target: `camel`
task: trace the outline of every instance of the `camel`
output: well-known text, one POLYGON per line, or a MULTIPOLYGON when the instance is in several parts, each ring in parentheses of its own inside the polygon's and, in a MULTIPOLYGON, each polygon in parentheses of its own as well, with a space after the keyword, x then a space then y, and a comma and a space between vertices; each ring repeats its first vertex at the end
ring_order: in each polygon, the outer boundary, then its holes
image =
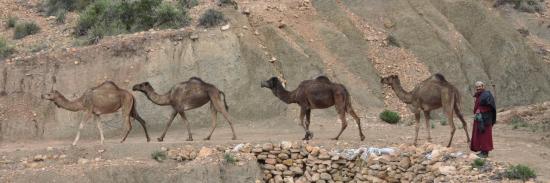
POLYGON ((171 105, 173 109, 168 123, 165 128, 163 134, 157 139, 160 143, 164 138, 168 130, 177 114, 181 116, 189 134, 187 141, 191 141, 193 140, 190 128, 190 125, 185 115, 185 111, 197 108, 202 106, 210 101, 210 106, 212 121, 212 127, 210 133, 204 140, 210 140, 214 130, 216 128, 217 112, 221 112, 222 114, 229 124, 233 134, 232 140, 236 140, 236 135, 229 115, 227 111, 228 107, 225 98, 225 94, 213 85, 205 82, 201 79, 197 77, 192 77, 184 82, 179 83, 174 86, 164 95, 157 94, 149 82, 144 82, 133 86, 133 90, 143 92, 147 97, 150 100, 154 103, 161 106, 171 105), (224 96, 223 103, 222 102, 220 94, 224 96))
POLYGON ((451 135, 447 147, 450 147, 451 145, 456 128, 453 121, 453 111, 461 121, 465 131, 468 143, 470 140, 467 129, 467 125, 460 110, 460 94, 457 88, 447 81, 443 75, 439 73, 437 73, 423 81, 410 92, 404 90, 401 85, 399 77, 396 75, 392 75, 381 79, 381 83, 390 85, 400 100, 405 103, 408 104, 415 116, 416 123, 414 145, 417 145, 420 119, 420 113, 424 112, 425 123, 428 135, 428 142, 431 142, 430 125, 429 120, 431 111, 442 107, 446 115, 448 124, 450 124, 451 130, 451 135))
POLYGON ((359 118, 353 109, 351 104, 350 95, 344 85, 332 82, 325 76, 320 76, 314 79, 302 81, 296 89, 290 92, 285 89, 277 77, 273 77, 268 80, 261 82, 261 88, 265 87, 271 90, 276 97, 288 104, 296 103, 301 107, 300 116, 301 125, 304 129, 306 134, 303 140, 309 140, 313 137, 313 133, 309 130, 311 109, 323 109, 334 105, 342 123, 341 129, 337 136, 332 140, 338 140, 343 131, 347 126, 345 115, 347 111, 355 120, 358 126, 361 141, 363 141, 365 137, 362 132, 361 126, 359 118), (304 116, 306 117, 306 121, 304 121, 304 116))
POLYGON ((67 99, 59 92, 55 90, 41 96, 42 99, 46 99, 52 101, 58 107, 71 111, 86 111, 86 118, 80 122, 77 134, 72 144, 74 147, 76 144, 80 137, 80 132, 84 126, 84 122, 87 122, 91 117, 95 121, 100 134, 100 141, 103 146, 104 142, 104 138, 101 121, 98 120, 99 116, 103 114, 107 114, 116 112, 120 109, 122 109, 123 121, 127 126, 126 132, 125 132, 121 143, 125 141, 132 127, 130 117, 134 118, 140 123, 144 130, 148 143, 150 140, 146 126, 146 122, 140 117, 135 108, 135 100, 133 95, 126 90, 119 88, 113 81, 106 81, 95 87, 93 87, 84 92, 82 96, 75 100, 71 101, 67 99))

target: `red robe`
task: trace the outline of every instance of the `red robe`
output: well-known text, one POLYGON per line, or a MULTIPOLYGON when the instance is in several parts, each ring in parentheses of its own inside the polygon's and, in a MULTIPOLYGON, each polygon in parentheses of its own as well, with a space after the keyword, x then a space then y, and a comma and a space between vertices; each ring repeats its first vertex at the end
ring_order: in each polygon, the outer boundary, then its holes
MULTIPOLYGON (((478 126, 481 123, 476 120, 474 120, 473 127, 470 149, 475 152, 480 151, 488 151, 486 152, 493 150, 492 131, 492 122, 485 122, 484 127, 485 125, 485 129, 484 133, 482 133, 478 130, 478 126)), ((476 98, 475 103, 474 109, 474 113, 475 115, 476 111, 481 112, 489 112, 493 109, 489 106, 480 106, 480 100, 479 100, 481 91, 474 96, 476 98)))

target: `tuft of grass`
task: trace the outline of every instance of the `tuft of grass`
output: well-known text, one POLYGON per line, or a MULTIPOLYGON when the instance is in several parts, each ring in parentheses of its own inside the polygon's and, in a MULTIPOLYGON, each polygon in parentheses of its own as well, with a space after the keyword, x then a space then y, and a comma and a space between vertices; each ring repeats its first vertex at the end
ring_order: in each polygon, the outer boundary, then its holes
POLYGON ((11 45, 10 46, 4 38, 0 37, 0 59, 6 58, 7 57, 14 53, 14 49, 15 50, 11 45))
POLYGON ((505 176, 510 179, 519 179, 525 181, 530 179, 531 178, 536 178, 536 174, 534 170, 533 170, 527 166, 519 164, 518 165, 512 166, 507 169, 505 173, 505 176))
POLYGON ((384 121, 391 124, 395 124, 399 122, 401 118, 397 112, 394 112, 389 110, 385 110, 379 114, 379 118, 384 121))
POLYGON ((221 24, 226 22, 224 15, 219 11, 211 9, 209 9, 204 14, 203 13, 199 19, 199 25, 207 28, 217 26, 221 24))
POLYGON ((440 123, 442 126, 446 126, 448 124, 447 117, 443 114, 441 113, 439 114, 440 118, 440 123))
POLYGON ((155 161, 161 162, 165 160, 166 160, 167 156, 165 151, 156 151, 151 154, 152 159, 157 160, 155 161))
POLYGON ((61 10, 57 12, 56 17, 56 23, 61 24, 65 23, 65 20, 67 12, 66 10, 61 10))
POLYGON ((226 163, 233 164, 235 164, 237 161, 237 159, 233 154, 229 153, 225 153, 224 155, 224 159, 226 163))
POLYGON ((26 37, 26 36, 35 34, 39 32, 40 31, 40 27, 34 22, 22 22, 24 23, 19 23, 15 26, 14 37, 16 39, 20 39, 26 37))
POLYGON ((511 119, 511 121, 510 125, 512 125, 512 128, 515 129, 524 128, 529 126, 521 117, 515 116, 511 119))
POLYGON ((472 167, 477 168, 479 169, 485 165, 486 161, 485 159, 481 158, 477 158, 477 160, 476 158, 472 164, 472 167))
POLYGON ((15 26, 17 22, 17 18, 12 16, 9 16, 7 22, 6 21, 6 26, 7 28, 11 28, 15 27, 15 26))

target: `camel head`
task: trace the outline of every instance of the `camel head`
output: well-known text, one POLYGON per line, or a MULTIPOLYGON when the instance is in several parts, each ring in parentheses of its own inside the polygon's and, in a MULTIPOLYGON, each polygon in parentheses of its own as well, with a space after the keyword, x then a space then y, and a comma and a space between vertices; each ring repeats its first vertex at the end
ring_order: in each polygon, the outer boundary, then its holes
POLYGON ((41 95, 41 98, 44 99, 48 100, 53 101, 57 99, 62 97, 62 94, 60 93, 56 90, 52 90, 51 92, 41 95))
POLYGON ((152 90, 153 88, 149 82, 142 82, 144 83, 137 84, 132 87, 132 90, 135 91, 141 91, 143 92, 152 90))
POLYGON ((261 84, 262 89, 264 87, 270 89, 274 89, 277 85, 282 86, 281 82, 280 81, 277 77, 271 77, 271 78, 265 81, 262 81, 261 84))
POLYGON ((382 84, 386 84, 391 85, 392 83, 399 82, 399 77, 396 75, 390 75, 390 76, 382 78, 381 81, 382 84))

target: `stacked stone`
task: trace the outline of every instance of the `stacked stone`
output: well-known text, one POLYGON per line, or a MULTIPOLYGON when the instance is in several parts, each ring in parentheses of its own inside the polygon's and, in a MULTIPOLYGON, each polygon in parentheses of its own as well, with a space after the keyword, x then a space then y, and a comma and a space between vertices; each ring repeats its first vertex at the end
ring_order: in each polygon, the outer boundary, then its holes
POLYGON ((263 169, 263 181, 272 183, 293 182, 299 183, 306 182, 330 183, 335 182, 434 182, 464 181, 468 182, 475 181, 488 180, 490 172, 483 173, 471 167, 471 163, 475 158, 451 155, 452 150, 438 145, 428 145, 421 147, 407 146, 403 145, 393 154, 388 154, 380 155, 370 154, 366 160, 356 156, 352 158, 348 157, 343 157, 338 153, 334 152, 330 152, 325 149, 315 146, 307 145, 302 145, 298 143, 283 142, 279 144, 268 143, 255 146, 251 151, 256 157, 263 169))
POLYGON ((183 161, 194 160, 197 156, 198 155, 197 150, 196 150, 191 146, 186 146, 182 148, 171 149, 167 151, 167 154, 168 158, 173 159, 179 161, 183 161))

